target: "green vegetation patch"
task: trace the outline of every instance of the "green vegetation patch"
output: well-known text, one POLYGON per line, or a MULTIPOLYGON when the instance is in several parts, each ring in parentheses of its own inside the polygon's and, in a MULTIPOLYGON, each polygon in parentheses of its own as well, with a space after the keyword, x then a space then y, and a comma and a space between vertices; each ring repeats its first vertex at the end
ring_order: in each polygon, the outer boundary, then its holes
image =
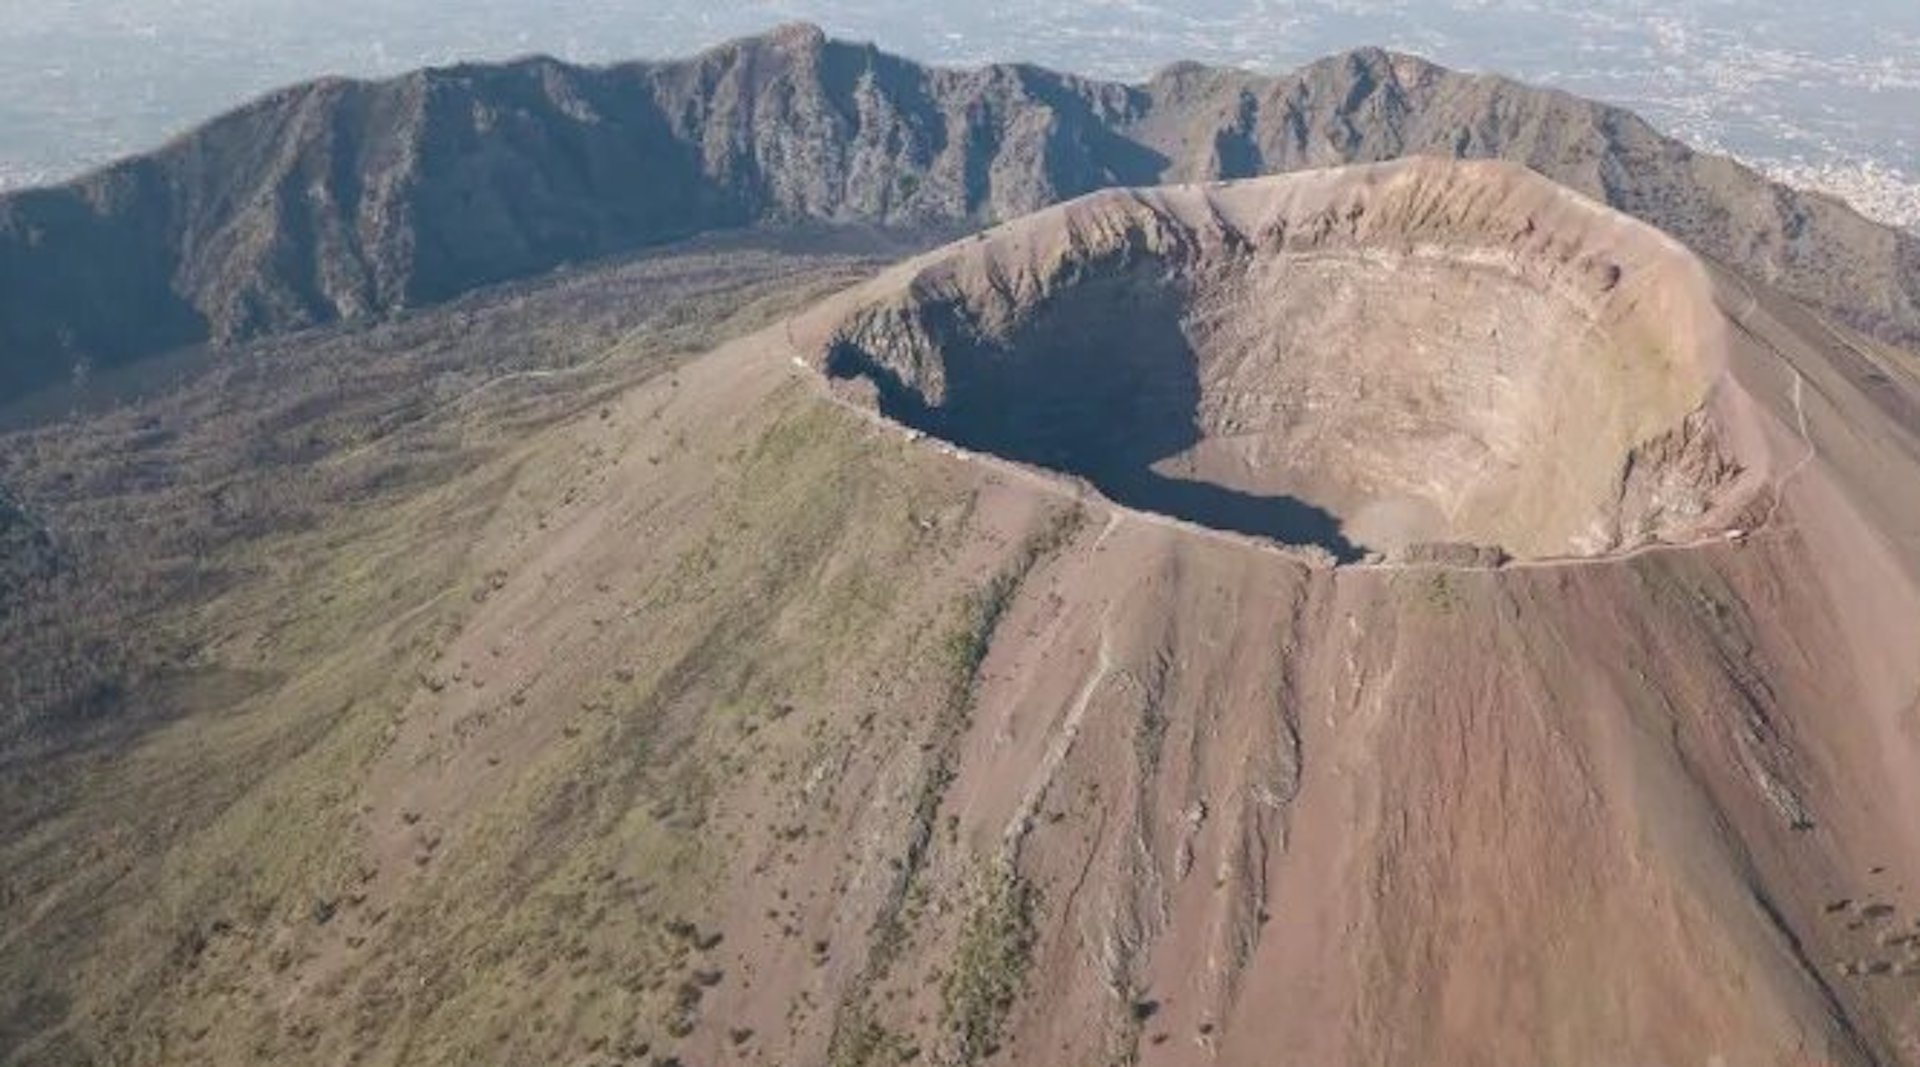
POLYGON ((1439 570, 1423 578, 1420 590, 1421 602, 1429 609, 1440 614, 1452 614, 1460 609, 1463 604, 1463 596, 1454 573, 1446 570, 1439 570))
POLYGON ((943 1024, 954 1039, 962 1063, 973 1064, 997 1051, 1006 1019, 1024 985, 1035 941, 1034 923, 1035 891, 1008 863, 998 863, 982 875, 974 889, 973 900, 963 926, 953 963, 942 985, 943 1024))
POLYGON ((947 637, 942 647, 956 688, 955 700, 966 701, 973 677, 986 656, 995 631, 1029 574, 1043 561, 1062 549, 1085 524, 1085 510, 1077 506, 1053 514, 1044 526, 1030 533, 1007 566, 982 586, 965 596, 960 608, 961 622, 947 637))
POLYGON ((828 1053, 828 1067, 892 1067, 919 1059, 919 1049, 904 1036, 883 1026, 863 1010, 843 1019, 833 1036, 828 1053))

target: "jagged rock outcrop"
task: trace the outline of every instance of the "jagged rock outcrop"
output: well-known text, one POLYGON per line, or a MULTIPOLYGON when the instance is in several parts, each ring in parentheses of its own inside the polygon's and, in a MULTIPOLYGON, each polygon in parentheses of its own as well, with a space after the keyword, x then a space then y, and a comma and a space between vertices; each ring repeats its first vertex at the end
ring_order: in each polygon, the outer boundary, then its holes
POLYGON ((1920 340, 1920 239, 1867 221, 1836 201, 1783 188, 1726 159, 1697 153, 1615 108, 1374 49, 1334 57, 1278 77, 1181 64, 1136 87, 1098 82, 1015 64, 960 71, 932 68, 795 25, 682 60, 587 68, 545 59, 421 71, 383 82, 321 80, 268 95, 161 148, 65 185, 0 197, 0 397, 202 339, 222 342, 434 302, 475 287, 716 228, 804 220, 950 225, 1005 219, 1099 187, 1234 177, 1418 154, 1513 160, 1661 227, 1703 252, 1887 339, 1920 340))

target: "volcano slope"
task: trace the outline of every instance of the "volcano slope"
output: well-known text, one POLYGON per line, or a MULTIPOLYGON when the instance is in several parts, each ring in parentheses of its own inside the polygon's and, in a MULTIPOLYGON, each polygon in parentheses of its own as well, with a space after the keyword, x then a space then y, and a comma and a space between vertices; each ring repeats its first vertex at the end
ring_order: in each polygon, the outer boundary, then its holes
POLYGON ((1912 1062, 1920 985, 1911 809, 1920 637, 1916 630, 1913 358, 1843 334, 1637 224, 1515 167, 1421 161, 1212 186, 1098 194, 906 264, 800 322, 792 335, 854 402, 1004 459, 1059 468, 1178 525, 1107 505, 1008 612, 982 667, 944 806, 1036 912, 1026 996, 1006 1018, 1015 1060, 1051 1063, 1095 1049, 1145 1062, 1267 1062, 1275 1048, 1302 1062, 1912 1062), (1338 557, 1380 549, 1387 564, 1331 569, 1202 531, 1206 527, 1315 541, 1338 557))
POLYGON ((1516 167, 1417 161, 1209 186, 1095 194, 900 265, 765 330, 595 386, 592 401, 508 441, 484 433, 499 399, 473 395, 447 433, 491 444, 453 474, 336 527, 307 525, 246 548, 255 570, 175 619, 194 666, 251 680, 225 702, 185 708, 123 745, 43 760, 8 781, 0 1053, 9 1062, 1036 1064, 1920 1063, 1920 795, 1920 457, 1916 357, 1843 331, 1625 218, 1516 167))

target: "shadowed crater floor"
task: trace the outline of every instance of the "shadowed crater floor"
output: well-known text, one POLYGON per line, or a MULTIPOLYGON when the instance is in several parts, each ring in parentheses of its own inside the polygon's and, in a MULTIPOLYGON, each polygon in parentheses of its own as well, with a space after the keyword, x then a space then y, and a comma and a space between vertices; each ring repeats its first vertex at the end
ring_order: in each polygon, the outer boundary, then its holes
POLYGON ((838 377, 866 376, 875 383, 882 414, 965 447, 1081 476, 1115 502, 1233 532, 1322 547, 1344 562, 1360 559, 1362 549, 1347 538, 1335 513, 1283 492, 1261 492, 1181 472, 1180 460, 1205 441, 1200 357, 1184 329, 1177 291, 1137 272, 1087 282, 1057 314, 1038 316, 1000 344, 984 342, 959 329, 944 351, 946 387, 943 403, 929 404, 923 394, 853 344, 841 343, 829 355, 828 372, 838 377))

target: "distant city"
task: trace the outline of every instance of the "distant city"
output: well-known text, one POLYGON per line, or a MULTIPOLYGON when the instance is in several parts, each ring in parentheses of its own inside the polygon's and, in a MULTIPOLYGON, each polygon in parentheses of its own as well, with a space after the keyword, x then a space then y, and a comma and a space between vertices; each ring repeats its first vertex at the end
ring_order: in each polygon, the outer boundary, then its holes
POLYGON ((1631 107, 1660 127, 1702 148, 1727 152, 1786 182, 1833 193, 1880 220, 1920 229, 1920 3, 1910 0, 1367 0, 990 0, 962 5, 929 5, 898 0, 748 0, 722 5, 679 0, 337 0, 318 6, 299 0, 12 0, 0 14, 0 187, 55 181, 150 146, 270 88, 324 74, 382 76, 421 66, 542 52, 583 63, 669 57, 799 18, 919 59, 954 64, 1020 59, 1089 75, 1136 80, 1179 58, 1279 72, 1331 52, 1369 43, 1411 52, 1455 68, 1495 71, 1631 107))

